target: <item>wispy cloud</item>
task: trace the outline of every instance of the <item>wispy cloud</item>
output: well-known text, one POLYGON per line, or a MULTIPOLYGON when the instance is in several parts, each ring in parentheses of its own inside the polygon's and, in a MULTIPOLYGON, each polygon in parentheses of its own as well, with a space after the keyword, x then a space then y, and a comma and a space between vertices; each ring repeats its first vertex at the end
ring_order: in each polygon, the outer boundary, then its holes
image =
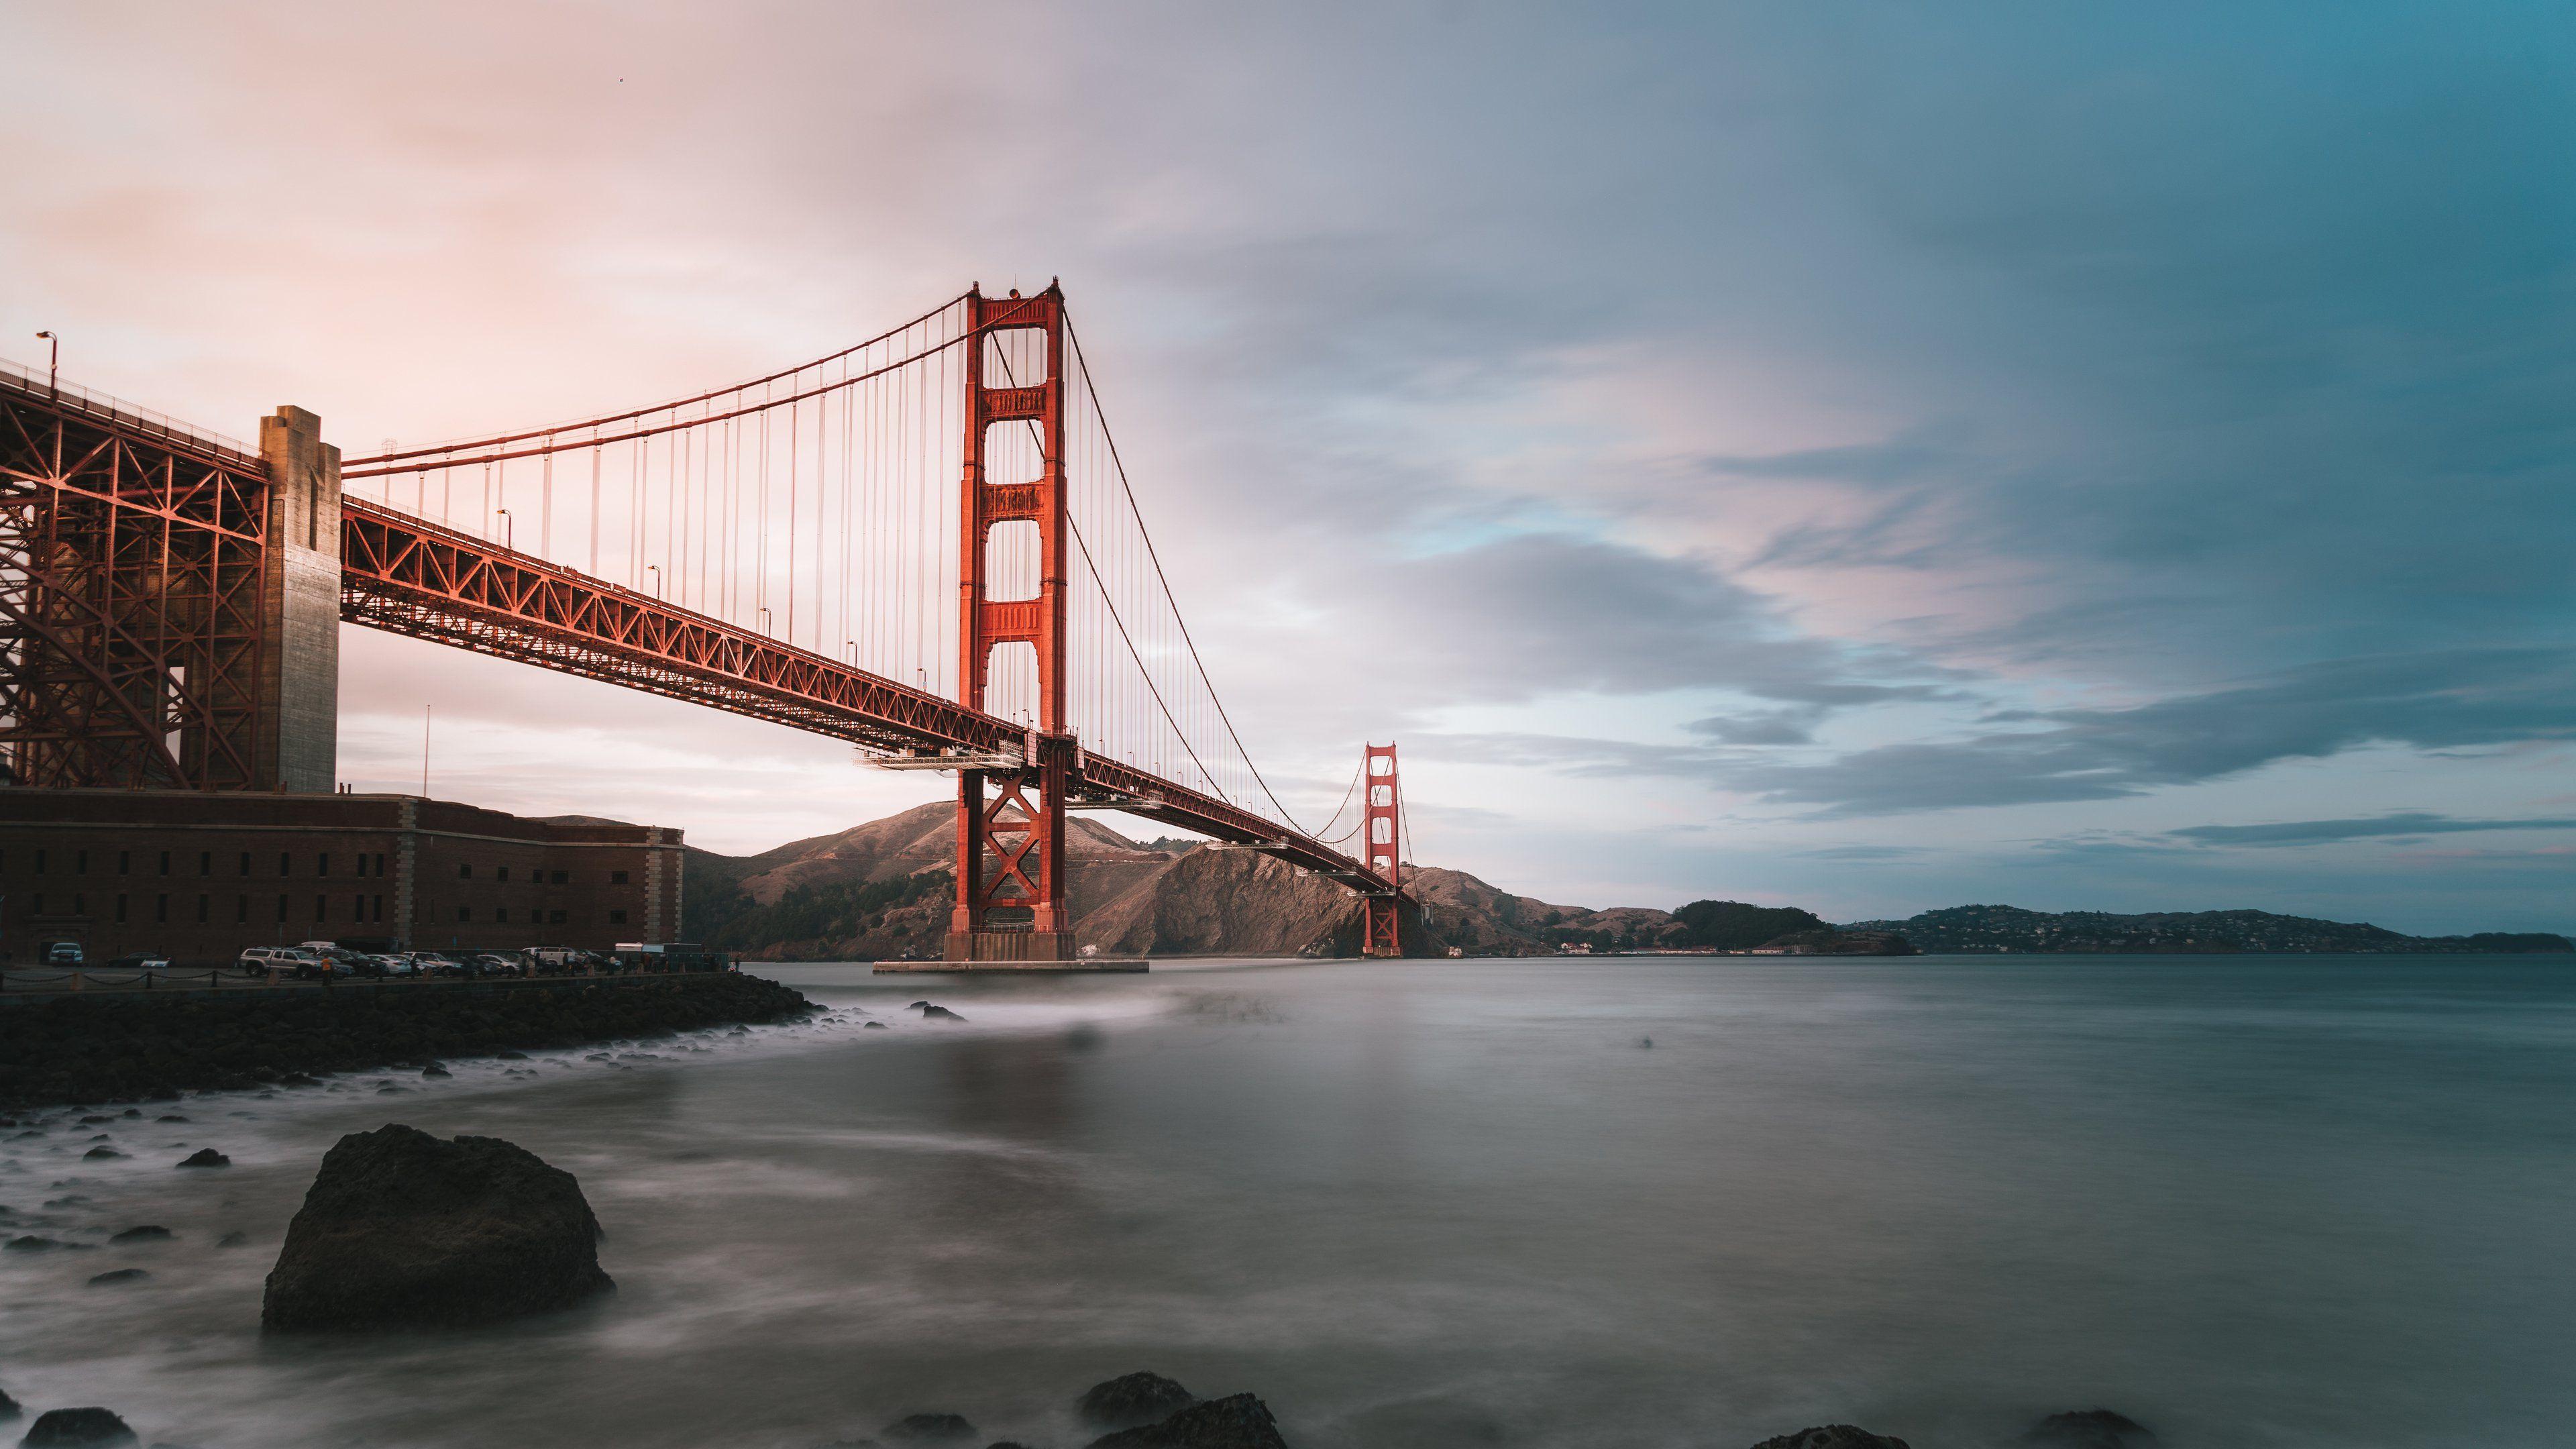
POLYGON ((2470 832, 2576 830, 2576 818, 2502 818, 2466 819, 2417 810, 2367 818, 2296 821, 2246 825, 2206 825, 2173 830, 2168 834, 2200 844, 2218 846, 2289 847, 2388 837, 2407 838, 2470 832))

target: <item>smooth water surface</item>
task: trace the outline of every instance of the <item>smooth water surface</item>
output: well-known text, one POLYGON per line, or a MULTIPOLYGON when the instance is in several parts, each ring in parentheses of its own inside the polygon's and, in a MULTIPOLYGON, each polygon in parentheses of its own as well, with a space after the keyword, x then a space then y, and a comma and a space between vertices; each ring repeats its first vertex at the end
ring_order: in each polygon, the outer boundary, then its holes
POLYGON ((813 1025, 556 1054, 506 1078, 500 1063, 458 1063, 452 1082, 380 1073, 297 1094, 204 1097, 100 1126, 45 1113, 42 1138, 0 1132, 6 1226, 89 1242, 141 1222, 175 1230, 167 1246, 0 1255, 0 1384, 30 1406, 105 1403, 152 1439, 223 1449, 500 1445, 815 1446, 923 1409, 965 1413, 988 1438, 1078 1446, 1065 1402, 1094 1380, 1149 1366, 1204 1394, 1259 1392, 1297 1446, 1740 1445, 1816 1422, 1854 1421, 1928 1449, 2005 1443, 2039 1413, 2107 1404, 2157 1427, 2169 1446, 2563 1443, 2576 1394, 2576 967, 2538 958, 2044 958, 1833 961, 1647 960, 1225 966, 1095 978, 871 977, 863 967, 774 968, 836 1012, 813 1025), (391 1122, 508 1137, 577 1174, 610 1235, 601 1257, 620 1289, 595 1308, 506 1329, 429 1337, 262 1340, 259 1285, 319 1156, 339 1134, 391 1122), (208 1143, 239 1164, 208 1175, 168 1167, 208 1143), (101 1131, 135 1157, 97 1165, 79 1155, 101 1131), (969 1018, 942 1026, 904 1009, 926 997, 969 1018), (89 1289, 89 1275, 129 1265, 149 1282, 89 1289))

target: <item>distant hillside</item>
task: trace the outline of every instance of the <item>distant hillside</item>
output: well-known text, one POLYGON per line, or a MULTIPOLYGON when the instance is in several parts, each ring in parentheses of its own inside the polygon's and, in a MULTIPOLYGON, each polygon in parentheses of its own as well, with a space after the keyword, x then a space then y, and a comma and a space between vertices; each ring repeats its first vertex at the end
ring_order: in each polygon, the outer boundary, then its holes
POLYGON ((1847 923, 1845 931, 1885 931, 1900 934, 1926 953, 2031 952, 2196 954, 2275 953, 2560 953, 2576 951, 2569 939, 2545 933, 2480 933, 2468 936, 2412 937, 2367 924, 2351 924, 2247 910, 2122 915, 2091 912, 2047 913, 2000 905, 1970 905, 1930 911, 1905 919, 1847 923))
MULTIPOLYGON (((1830 925, 1804 909, 1702 899, 1670 912, 1642 907, 1585 908, 1514 895, 1461 871, 1416 865, 1407 872, 1424 914, 1406 922, 1408 949, 1425 955, 1456 948, 1471 956, 1551 956, 1571 946, 1597 954, 1642 950, 1775 950, 1801 953, 1895 955, 1928 952, 2564 952, 2575 948, 2557 935, 2486 935, 2416 939, 2378 928, 2243 911, 2125 916, 2094 913, 2049 914, 2002 906, 1963 906, 1900 920, 1830 925)), ((683 926, 688 938, 768 961, 937 957, 944 947, 953 891, 954 806, 940 801, 844 831, 741 857, 687 851, 683 926)), ((1112 955, 1350 955, 1358 949, 1361 926, 1358 900, 1338 886, 1257 852, 1212 850, 1182 839, 1138 843, 1084 815, 1070 819, 1066 854, 1077 941, 1112 955)))
MULTIPOLYGON (((691 849, 685 863, 683 926, 688 938, 760 959, 855 959, 938 955, 948 926, 954 845, 953 806, 940 801, 844 831, 740 858, 691 849)), ((1360 926, 1358 901, 1341 887, 1254 852, 1208 850, 1195 842, 1164 838, 1139 844, 1085 816, 1073 819, 1066 847, 1077 940, 1112 955, 1348 955, 1358 950, 1360 926)), ((1844 936, 1806 910, 1703 901, 1670 912, 1634 906, 1597 910, 1518 897, 1459 871, 1414 865, 1408 875, 1426 917, 1406 921, 1409 948, 1427 954, 1455 947, 1470 955, 1544 955, 1575 945, 1597 952, 1662 948, 1745 949, 1785 937, 1815 951, 1901 951, 1904 943, 1844 936)))

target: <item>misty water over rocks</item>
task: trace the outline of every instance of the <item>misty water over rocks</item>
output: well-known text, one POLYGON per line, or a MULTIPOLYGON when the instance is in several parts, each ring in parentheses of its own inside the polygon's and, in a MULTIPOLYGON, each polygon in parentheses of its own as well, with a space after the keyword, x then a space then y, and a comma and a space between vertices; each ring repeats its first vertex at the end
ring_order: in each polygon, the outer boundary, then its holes
POLYGON ((1082 1445, 1073 1398, 1102 1379, 1152 1368, 1209 1397, 1257 1392, 1296 1446, 1746 1445, 1811 1424, 1855 1423, 1925 1448, 2006 1444, 2041 1415, 2105 1405, 2153 1426, 2167 1446, 2552 1442, 2576 1416, 2576 1268, 2563 1240, 2576 1163, 2576 974, 2527 958, 2099 958, 1236 965, 1097 979, 870 978, 861 967, 766 968, 835 1011, 808 1023, 335 1079, 324 1088, 26 1115, 0 1133, 0 1235, 64 1245, 0 1254, 0 1386, 28 1408, 107 1405, 149 1439, 216 1448, 529 1444, 811 1448, 921 1413, 962 1413, 989 1439, 1082 1445), (340 1135, 392 1123, 509 1139, 574 1174, 603 1225, 615 1295, 547 1318, 452 1333, 262 1338, 260 1284, 323 1153, 340 1135), (223 1171, 174 1170, 204 1147, 230 1156, 223 1171), (130 1267, 149 1277, 91 1289, 92 1277, 130 1267), (905 1009, 925 997, 964 1021, 905 1009))

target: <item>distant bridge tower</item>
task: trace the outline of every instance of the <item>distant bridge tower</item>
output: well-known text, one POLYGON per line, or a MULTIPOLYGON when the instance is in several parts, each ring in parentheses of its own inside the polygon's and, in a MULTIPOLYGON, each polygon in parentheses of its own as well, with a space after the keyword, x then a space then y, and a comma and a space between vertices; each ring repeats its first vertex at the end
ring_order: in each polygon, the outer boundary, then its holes
POLYGON ((1365 746, 1363 827, 1366 844, 1363 854, 1370 867, 1385 879, 1395 891, 1364 895, 1366 929, 1362 954, 1372 957, 1399 957, 1403 955, 1399 911, 1401 905, 1402 805, 1395 744, 1365 746))
POLYGON ((956 897, 945 957, 959 961, 1064 961, 1073 956, 1063 857, 1067 772, 1074 746, 1066 724, 1067 560, 1063 296, 1052 284, 1036 297, 985 298, 978 289, 968 293, 960 557, 961 589, 959 703, 984 711, 999 649, 1034 654, 1035 718, 1018 768, 959 771, 956 897), (995 578, 995 559, 1024 564, 1034 554, 1035 579, 995 578), (1035 476, 989 477, 987 468, 997 458, 1035 476), (996 365, 1005 372, 997 387, 987 372, 996 365), (995 538, 1004 528, 1021 535, 1016 541, 995 538))

